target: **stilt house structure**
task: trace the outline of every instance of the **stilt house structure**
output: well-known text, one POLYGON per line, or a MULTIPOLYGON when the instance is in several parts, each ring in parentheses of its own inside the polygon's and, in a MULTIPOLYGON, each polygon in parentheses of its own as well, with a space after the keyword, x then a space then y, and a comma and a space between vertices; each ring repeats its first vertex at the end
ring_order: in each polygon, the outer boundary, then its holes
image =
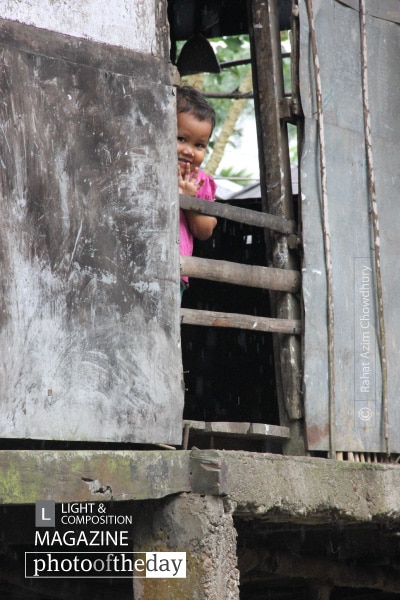
POLYGON ((400 393, 397 249, 399 202, 400 107, 398 53, 400 42, 400 6, 396 0, 120 0, 109 2, 60 0, 0 1, 0 211, 1 227, 0 248, 0 596, 6 600, 64 599, 205 600, 362 600, 399 597, 400 466, 400 393), (177 184, 175 86, 179 80, 175 42, 249 33, 261 182, 261 197, 211 203, 179 196, 177 184), (186 578, 175 579, 110 576, 106 578, 30 578, 26 557, 39 552, 34 523, 35 504, 53 502, 57 524, 73 502, 120 517, 130 515, 129 552, 187 552, 186 578), (178 207, 218 216, 214 238, 196 246, 195 257, 179 257, 178 207), (298 190, 293 188, 287 126, 296 127, 298 143, 298 190), (180 306, 179 275, 189 275, 192 283, 180 306), (281 31, 290 31, 291 54, 281 54, 281 31), (291 86, 284 83, 282 61, 291 63, 291 86))

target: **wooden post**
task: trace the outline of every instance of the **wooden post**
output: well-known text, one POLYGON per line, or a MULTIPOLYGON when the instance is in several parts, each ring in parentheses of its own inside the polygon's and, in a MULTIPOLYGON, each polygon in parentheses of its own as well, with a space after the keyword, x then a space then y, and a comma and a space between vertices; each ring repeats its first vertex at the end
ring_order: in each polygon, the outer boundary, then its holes
MULTIPOLYGON (((277 0, 250 0, 249 5, 249 27, 253 61, 253 76, 260 163, 262 204, 264 211, 290 220, 294 218, 287 128, 281 110, 285 97, 283 77, 278 8, 277 0)), ((298 420, 302 418, 301 372, 302 366, 300 341, 294 337, 280 338, 276 336, 274 342, 275 364, 280 418, 281 424, 289 425, 292 429, 292 439, 284 448, 284 453, 295 454, 305 454, 304 438, 298 420)), ((285 236, 266 233, 270 264, 293 271, 297 266, 295 254, 290 250, 285 236)), ((271 293, 271 304, 276 317, 300 319, 300 308, 297 298, 292 294, 281 294, 271 293)))

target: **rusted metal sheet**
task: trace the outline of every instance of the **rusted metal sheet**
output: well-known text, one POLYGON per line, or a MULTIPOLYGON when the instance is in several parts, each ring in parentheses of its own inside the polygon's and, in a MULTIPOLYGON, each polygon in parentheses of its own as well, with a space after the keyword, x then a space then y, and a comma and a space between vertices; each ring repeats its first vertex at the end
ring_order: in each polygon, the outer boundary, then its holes
MULTIPOLYGON (((336 451, 386 452, 382 404, 382 377, 377 304, 376 272, 363 114, 360 21, 359 13, 341 2, 329 0, 325 2, 313 1, 316 38, 321 80, 328 207, 332 254, 334 317, 335 407, 336 451)), ((400 293, 400 279, 397 274, 398 252, 397 238, 400 209, 398 194, 400 183, 398 164, 400 132, 400 106, 398 60, 400 29, 396 23, 371 15, 371 2, 366 2, 366 35, 368 90, 375 182, 380 231, 381 267, 387 360, 389 446, 392 452, 400 452, 399 409, 397 398, 400 387, 400 378, 397 366, 400 334, 396 300, 400 293)), ((307 438, 309 450, 327 450, 329 446, 329 408, 327 330, 327 293, 321 210, 321 185, 314 72, 309 36, 310 32, 305 0, 300 0, 301 48, 300 76, 302 105, 305 115, 305 131, 301 165, 301 199, 304 241, 303 290, 305 312, 304 375, 307 438)))
POLYGON ((1 103, 0 107, 1 219, 0 263, 1 277, 0 343, 0 437, 49 439, 181 443, 183 396, 179 339, 179 253, 177 241, 178 190, 174 169, 175 110, 172 88, 168 83, 167 63, 160 79, 160 58, 51 33, 4 21, 0 23, 1 103))

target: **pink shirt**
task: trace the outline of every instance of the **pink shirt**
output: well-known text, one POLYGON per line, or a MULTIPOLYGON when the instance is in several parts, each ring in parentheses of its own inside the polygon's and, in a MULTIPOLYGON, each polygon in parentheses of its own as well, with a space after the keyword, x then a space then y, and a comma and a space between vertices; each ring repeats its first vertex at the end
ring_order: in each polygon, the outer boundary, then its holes
MULTIPOLYGON (((193 237, 189 229, 185 216, 184 211, 180 208, 180 254, 186 256, 191 256, 193 252, 193 237)), ((212 177, 201 171, 198 172, 198 180, 204 178, 205 180, 203 184, 196 194, 197 197, 214 202, 217 186, 212 177)), ((188 277, 182 277, 183 281, 188 282, 188 277)))

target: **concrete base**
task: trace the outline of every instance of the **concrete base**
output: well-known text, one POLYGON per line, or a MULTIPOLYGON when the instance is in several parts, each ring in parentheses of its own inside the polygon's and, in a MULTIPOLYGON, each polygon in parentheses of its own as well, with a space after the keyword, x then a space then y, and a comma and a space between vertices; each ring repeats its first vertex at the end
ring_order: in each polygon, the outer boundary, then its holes
POLYGON ((237 568, 236 545, 236 533, 230 511, 221 498, 194 494, 183 494, 179 496, 167 498, 161 502, 151 502, 143 503, 143 508, 140 512, 141 520, 135 524, 134 535, 134 551, 185 551, 187 555, 187 579, 134 579, 134 600, 188 600, 239 600, 239 573, 237 568))

